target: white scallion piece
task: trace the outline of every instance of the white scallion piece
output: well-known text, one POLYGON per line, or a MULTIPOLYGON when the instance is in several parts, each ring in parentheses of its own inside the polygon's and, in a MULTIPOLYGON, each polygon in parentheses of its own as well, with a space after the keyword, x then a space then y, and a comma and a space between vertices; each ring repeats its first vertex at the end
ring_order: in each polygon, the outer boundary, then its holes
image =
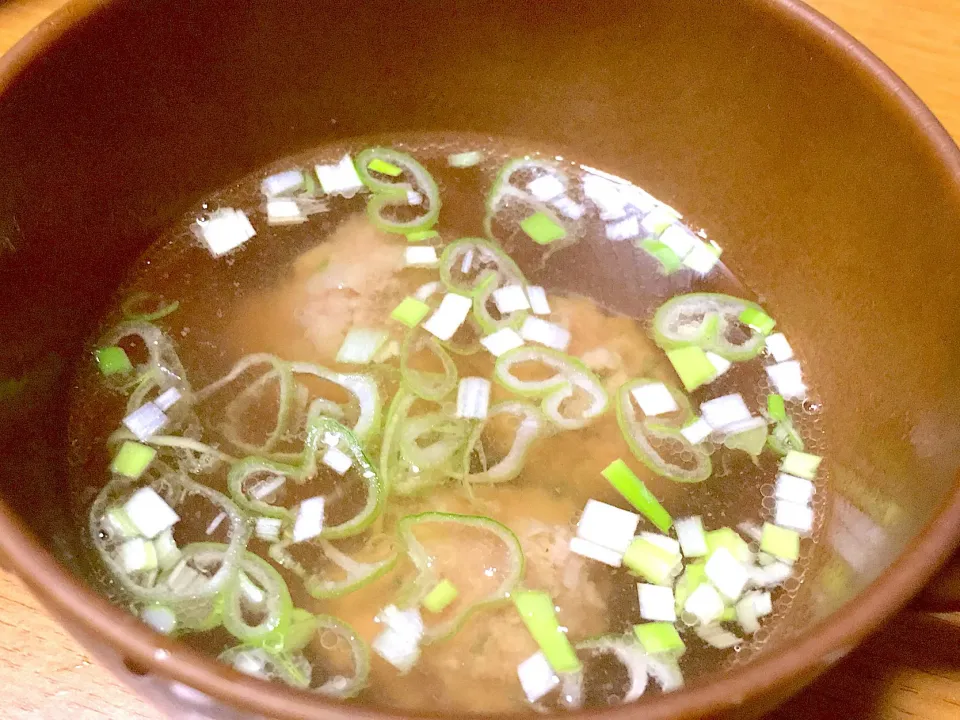
POLYGON ((639 537, 656 546, 680 558, 681 554, 681 547, 678 541, 666 535, 646 531, 640 533, 639 537))
POLYGON ((639 237, 641 234, 640 222, 637 216, 633 215, 616 221, 607 223, 605 232, 608 239, 612 241, 621 241, 628 240, 639 237))
POLYGON ((315 171, 324 193, 328 195, 339 195, 350 199, 365 187, 357 171, 352 159, 347 153, 336 165, 315 165, 315 171))
POLYGON ((167 529, 156 536, 153 541, 157 554, 159 570, 166 571, 170 569, 180 561, 182 554, 174 539, 172 529, 167 529))
POLYGON ((726 436, 731 436, 761 428, 766 427, 767 423, 764 418, 758 416, 754 416, 744 420, 738 421, 724 427, 723 431, 726 436))
POLYGON ((795 530, 801 533, 808 533, 812 530, 814 517, 812 508, 806 505, 796 503, 781 499, 777 501, 776 506, 774 523, 779 526, 795 530))
POLYGON ((724 602, 718 591, 710 583, 701 583, 690 595, 684 604, 684 611, 692 614, 703 624, 709 624, 718 620, 723 615, 725 607, 724 602))
POLYGON ((234 669, 251 677, 266 678, 266 671, 267 661, 265 653, 260 649, 255 648, 245 651, 238 652, 233 658, 232 664, 234 669))
POLYGON ((568 330, 556 324, 532 316, 528 316, 521 327, 520 334, 523 339, 531 342, 535 342, 562 352, 566 350, 570 342, 571 336, 568 330))
POLYGON ((801 478, 785 473, 780 473, 777 478, 775 488, 775 495, 778 500, 784 500, 802 505, 806 505, 810 503, 815 493, 815 488, 814 483, 807 479, 801 478))
POLYGON ((700 239, 688 229, 681 225, 674 224, 669 227, 660 235, 659 240, 682 259, 691 253, 697 245, 701 244, 700 239))
POLYGON ((705 353, 708 360, 714 368, 716 372, 716 378, 727 372, 732 367, 732 363, 721 356, 715 353, 708 351, 705 353))
POLYGON ((761 588, 772 588, 778 586, 793 575, 793 569, 789 564, 777 561, 762 567, 753 567, 749 569, 751 583, 755 586, 761 588))
POLYGON ((270 200, 266 203, 267 223, 272 226, 280 226, 300 224, 306 222, 308 218, 303 214, 299 205, 295 200, 278 198, 270 200))
POLYGON ((641 517, 637 514, 590 498, 585 506, 577 526, 577 536, 592 543, 611 549, 623 554, 632 542, 641 517))
POLYGON ((191 228, 194 234, 204 242, 213 256, 218 257, 238 247, 254 237, 256 233, 252 225, 244 212, 230 208, 221 208, 213 213, 206 219, 195 223, 191 228))
POLYGON ((438 280, 433 282, 427 283, 421 286, 414 292, 413 297, 421 301, 425 301, 439 290, 441 286, 441 284, 438 280))
POLYGON ((539 286, 527 286, 527 295, 531 311, 536 315, 549 315, 551 310, 544 287, 539 286))
POLYGON ((142 536, 151 540, 161 533, 175 525, 180 519, 176 512, 151 488, 145 487, 136 491, 125 503, 123 507, 129 518, 142 536))
POLYGON ((448 155, 447 161, 449 166, 456 168, 465 168, 472 167, 482 162, 484 158, 484 154, 479 151, 468 151, 465 152, 448 155))
POLYGON ((468 274, 471 270, 474 258, 474 251, 471 247, 465 254, 461 262, 461 273, 468 274))
POLYGON ((409 205, 414 206, 418 206, 422 204, 424 200, 423 195, 413 190, 409 190, 407 193, 407 201, 409 205))
POLYGON ((226 512, 221 512, 211 521, 206 530, 205 535, 212 535, 227 517, 226 512))
POLYGON ((742 642, 740 638, 716 624, 705 624, 695 629, 696 634, 705 642, 715 648, 720 649, 728 649, 737 646, 742 642))
POLYGON ((160 430, 169 421, 166 415, 154 402, 146 402, 123 419, 123 424, 142 442, 146 441, 160 430))
POLYGON ((737 602, 735 608, 738 622, 745 634, 752 634, 756 632, 760 629, 760 624, 758 620, 754 599, 751 594, 746 595, 737 602))
POLYGON ((674 526, 684 557, 704 557, 709 553, 701 517, 694 516, 675 520, 674 526))
POLYGON ((471 419, 483 419, 487 417, 491 390, 491 383, 487 378, 473 377, 466 377, 459 380, 457 402, 457 417, 471 419))
POLYGON ((347 333, 336 357, 336 362, 347 364, 369 364, 389 338, 389 333, 383 330, 360 328, 352 328, 347 333))
POLYGON ((783 333, 776 333, 767 337, 765 341, 766 348, 777 363, 784 362, 793 358, 794 354, 792 348, 783 333))
POLYGON ((251 489, 249 493, 252 498, 256 500, 264 500, 275 493, 282 488, 286 481, 285 477, 281 475, 277 475, 263 480, 258 483, 251 489))
POLYGON ((641 618, 649 621, 676 622, 676 614, 673 588, 643 583, 637 583, 640 613, 641 618))
POLYGON ((702 275, 708 275, 717 264, 722 251, 715 243, 709 242, 698 242, 690 252, 682 260, 683 265, 696 272, 702 275))
POLYGON ((800 363, 794 360, 790 360, 766 367, 765 369, 770 380, 777 389, 778 393, 786 399, 803 398, 806 394, 807 388, 803 381, 800 363))
POLYGON ((641 227, 645 234, 649 236, 657 236, 673 225, 678 218, 678 216, 665 206, 659 206, 652 209, 643 219, 641 223, 641 227))
POLYGON ((602 546, 579 537, 570 538, 569 547, 570 551, 580 556, 595 560, 615 568, 620 567, 622 563, 623 552, 618 551, 602 546))
POLYGON ((159 395, 153 402, 160 410, 165 412, 167 410, 179 400, 182 398, 181 393, 176 389, 178 388, 171 387, 159 395))
POLYGON ((623 218, 627 213, 628 202, 621 190, 621 183, 615 182, 605 177, 590 173, 583 178, 583 194, 594 203, 599 210, 601 219, 608 221, 623 218))
POLYGON ((544 697, 560 684, 560 680, 543 653, 539 651, 517 666, 517 675, 525 695, 530 703, 535 703, 544 697))
POLYGON ((456 332, 466 319, 472 308, 472 299, 468 297, 449 292, 443 298, 438 308, 433 314, 422 326, 425 330, 442 340, 449 340, 456 332))
POLYGON ((304 185, 304 176, 302 170, 292 169, 269 176, 261 182, 261 193, 268 198, 289 194, 299 191, 304 185))
POLYGON ((502 315, 528 309, 530 308, 528 299, 523 287, 519 285, 508 285, 495 289, 492 295, 497 308, 502 315))
POLYGON ((323 532, 325 511, 325 497, 318 496, 304 500, 300 504, 293 528, 293 542, 298 543, 318 536, 323 532))
POLYGON ((435 248, 431 246, 421 245, 413 245, 405 248, 405 257, 407 266, 432 266, 438 264, 438 256, 435 248))
POLYGON ((762 537, 762 529, 754 523, 745 521, 737 524, 737 529, 740 534, 749 538, 755 542, 760 544, 762 537))
POLYGON ((337 474, 342 475, 352 467, 353 461, 347 454, 335 447, 329 447, 323 456, 322 463, 336 472, 337 474))
POLYGON ((742 594, 749 579, 747 568, 741 563, 725 548, 721 547, 714 551, 710 556, 704 569, 705 575, 718 590, 730 601, 736 601, 742 594))
POLYGON ((497 357, 524 344, 523 340, 517 332, 511 328, 503 328, 481 339, 480 342, 490 353, 497 357))
POLYGON ((563 183, 553 175, 547 174, 536 178, 527 184, 527 191, 537 199, 542 202, 548 202, 564 194, 566 189, 563 183))
POLYGON ((757 617, 765 617, 773 613, 772 600, 771 592, 751 592, 749 596, 754 606, 754 611, 757 617))
POLYGON ((155 547, 151 541, 139 537, 126 541, 119 547, 120 563, 126 573, 131 573, 154 570, 158 565, 155 547))
POLYGON ((159 605, 150 605, 142 609, 140 613, 140 617, 143 622, 157 632, 166 635, 170 635, 176 629, 177 623, 176 615, 173 610, 167 607, 159 605))
POLYGON ((578 203, 568 196, 564 195, 553 200, 552 204, 560 214, 569 219, 576 221, 583 217, 586 211, 585 207, 578 203))
POLYGON ((264 517, 258 517, 255 526, 255 534, 257 538, 269 542, 274 542, 279 539, 282 526, 282 520, 278 518, 264 517))
POLYGON ((637 404, 646 416, 656 416, 677 411, 679 407, 669 389, 662 383, 650 383, 637 387, 630 392, 637 404))
POLYGON ((705 402, 700 405, 701 417, 715 430, 724 431, 728 426, 751 418, 751 414, 739 392, 716 398, 705 402))
POLYGON ((238 575, 238 583, 241 594, 251 605, 262 605, 266 599, 266 594, 263 589, 256 585, 247 574, 241 571, 238 575))
POLYGON ((420 646, 424 631, 424 623, 418 610, 400 610, 394 606, 387 606, 378 616, 376 621, 385 625, 385 629, 372 642, 371 647, 376 653, 403 673, 410 670, 419 658, 420 646))
POLYGON ((713 433, 713 428, 705 421, 699 417, 695 422, 681 429, 681 433, 687 440, 693 444, 699 444, 709 437, 713 433))

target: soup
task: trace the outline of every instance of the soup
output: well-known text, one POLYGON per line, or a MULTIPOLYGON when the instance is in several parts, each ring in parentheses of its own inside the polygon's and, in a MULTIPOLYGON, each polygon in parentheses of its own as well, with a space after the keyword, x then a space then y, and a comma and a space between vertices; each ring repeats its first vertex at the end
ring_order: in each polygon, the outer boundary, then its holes
POLYGON ((71 467, 77 516, 89 519, 89 551, 103 592, 161 633, 171 634, 248 674, 319 694, 383 707, 456 713, 575 709, 621 703, 675 689, 760 647, 800 585, 826 495, 811 375, 774 321, 719 261, 721 247, 682 223, 679 213, 623 179, 557 155, 490 138, 419 135, 326 147, 281 162, 218 192, 157 241, 136 263, 77 378, 71 418, 71 467))

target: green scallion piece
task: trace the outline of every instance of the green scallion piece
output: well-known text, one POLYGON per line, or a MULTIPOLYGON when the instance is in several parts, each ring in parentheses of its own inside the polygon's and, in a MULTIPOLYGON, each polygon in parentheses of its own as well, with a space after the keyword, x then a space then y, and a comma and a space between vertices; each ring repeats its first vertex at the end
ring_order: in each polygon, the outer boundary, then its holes
POLYGON ((393 177, 399 177, 403 172, 402 168, 379 157, 375 157, 367 163, 367 168, 371 171, 387 175, 393 177))
POLYGON ((408 242, 420 242, 439 237, 439 233, 434 230, 423 230, 421 231, 417 231, 406 234, 406 238, 408 242))
POLYGON ((664 275, 669 275, 679 270, 682 266, 682 259, 670 248, 659 240, 652 238, 646 238, 639 243, 639 247, 659 262, 664 275))
POLYGON ((724 609, 720 617, 720 622, 733 622, 737 620, 737 616, 735 607, 732 606, 724 608, 724 609))
POLYGON ((669 653, 676 653, 681 654, 685 651, 686 647, 674 625, 668 622, 651 622, 634 626, 634 633, 646 652, 650 654, 669 653))
POLYGON ((783 397, 778 394, 772 394, 767 397, 767 411, 771 419, 781 422, 787 420, 785 404, 783 397))
POLYGON ((523 231, 535 242, 541 245, 548 245, 567 236, 567 231, 552 218, 544 212, 539 211, 521 221, 520 225, 523 231))
POLYGON ((701 386, 712 381, 716 377, 717 371, 703 350, 696 346, 688 346, 669 350, 666 354, 687 391, 691 392, 701 386))
POLYGON ((451 167, 458 168, 466 168, 474 166, 482 162, 484 156, 482 152, 478 151, 469 151, 465 152, 452 154, 448 156, 448 163, 451 167))
POLYGON ((671 585, 678 562, 682 562, 682 558, 657 545, 639 536, 633 540, 623 557, 623 564, 629 569, 649 582, 658 585, 666 586, 671 585))
POLYGON ((447 579, 443 579, 429 592, 422 602, 425 609, 432 613, 440 613, 450 605, 457 597, 459 592, 454 584, 447 579))
POLYGON ((111 463, 111 472, 135 479, 140 477, 153 460, 157 452, 155 448, 132 441, 125 441, 111 463))
POLYGON ((681 612, 688 598, 702 583, 706 581, 705 561, 686 564, 683 573, 677 581, 674 588, 674 594, 677 612, 681 612))
POLYGON ((547 593, 538 591, 519 591, 513 594, 514 603, 524 623, 535 640, 552 668, 559 673, 579 671, 582 666, 565 632, 561 630, 556 614, 553 600, 547 593))
POLYGON ((764 335, 769 335, 777 323, 771 317, 761 310, 754 307, 748 307, 743 309, 739 316, 739 321, 764 335))
POLYGON ((708 550, 708 558, 717 550, 721 548, 725 549, 736 559, 741 562, 749 562, 751 555, 750 550, 748 545, 737 532, 730 528, 722 528, 706 533, 706 539, 708 550))
POLYGON ((109 376, 128 372, 132 370, 133 366, 126 353, 121 347, 114 346, 98 348, 95 352, 95 358, 100 372, 105 376, 109 376))
POLYGON ((779 558, 792 562, 796 561, 799 557, 800 545, 800 535, 795 531, 765 522, 763 527, 760 546, 762 551, 779 558))
POLYGON ((781 463, 780 468, 783 472, 810 480, 814 480, 818 468, 822 460, 820 456, 815 455, 794 450, 790 450, 781 463))
POLYGON ((391 313, 391 318, 396 320, 411 328, 417 326, 426 316, 430 310, 429 306, 425 303, 412 297, 406 297, 391 313))
POLYGON ((673 523, 672 518, 646 486, 633 472, 622 459, 617 459, 603 470, 602 474, 625 499, 664 533, 668 532, 673 523))

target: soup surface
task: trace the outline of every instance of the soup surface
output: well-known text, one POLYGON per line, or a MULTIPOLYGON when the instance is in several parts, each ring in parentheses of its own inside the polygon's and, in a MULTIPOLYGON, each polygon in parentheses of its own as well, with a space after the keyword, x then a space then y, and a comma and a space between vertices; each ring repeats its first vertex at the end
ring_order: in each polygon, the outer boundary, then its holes
POLYGON ((71 461, 78 517, 89 518, 90 555, 104 592, 152 625, 250 674, 321 694, 392 708, 486 713, 604 706, 677 689, 687 680, 723 667, 761 645, 798 590, 827 493, 811 373, 769 315, 719 261, 720 246, 684 225, 678 213, 623 179, 529 146, 485 138, 418 135, 343 144, 284 160, 216 193, 162 237, 137 261, 78 374, 72 406, 71 461))

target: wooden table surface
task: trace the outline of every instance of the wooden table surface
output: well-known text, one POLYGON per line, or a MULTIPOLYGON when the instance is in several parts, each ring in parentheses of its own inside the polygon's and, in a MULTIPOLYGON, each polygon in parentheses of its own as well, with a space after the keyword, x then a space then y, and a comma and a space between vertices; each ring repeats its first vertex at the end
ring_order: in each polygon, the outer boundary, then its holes
MULTIPOLYGON (((803 720, 843 717, 847 720, 944 720, 960 718, 960 616, 932 616, 904 613, 814 685, 775 714, 770 720, 803 720)), ((160 720, 160 714, 126 690, 115 678, 89 661, 81 647, 45 613, 17 579, 0 571, 0 717, 9 720, 160 720)), ((897 71, 921 95, 955 137, 960 135, 960 0, 810 0, 813 5, 850 31, 897 71)), ((0 0, 0 53, 67 0, 0 0)))

